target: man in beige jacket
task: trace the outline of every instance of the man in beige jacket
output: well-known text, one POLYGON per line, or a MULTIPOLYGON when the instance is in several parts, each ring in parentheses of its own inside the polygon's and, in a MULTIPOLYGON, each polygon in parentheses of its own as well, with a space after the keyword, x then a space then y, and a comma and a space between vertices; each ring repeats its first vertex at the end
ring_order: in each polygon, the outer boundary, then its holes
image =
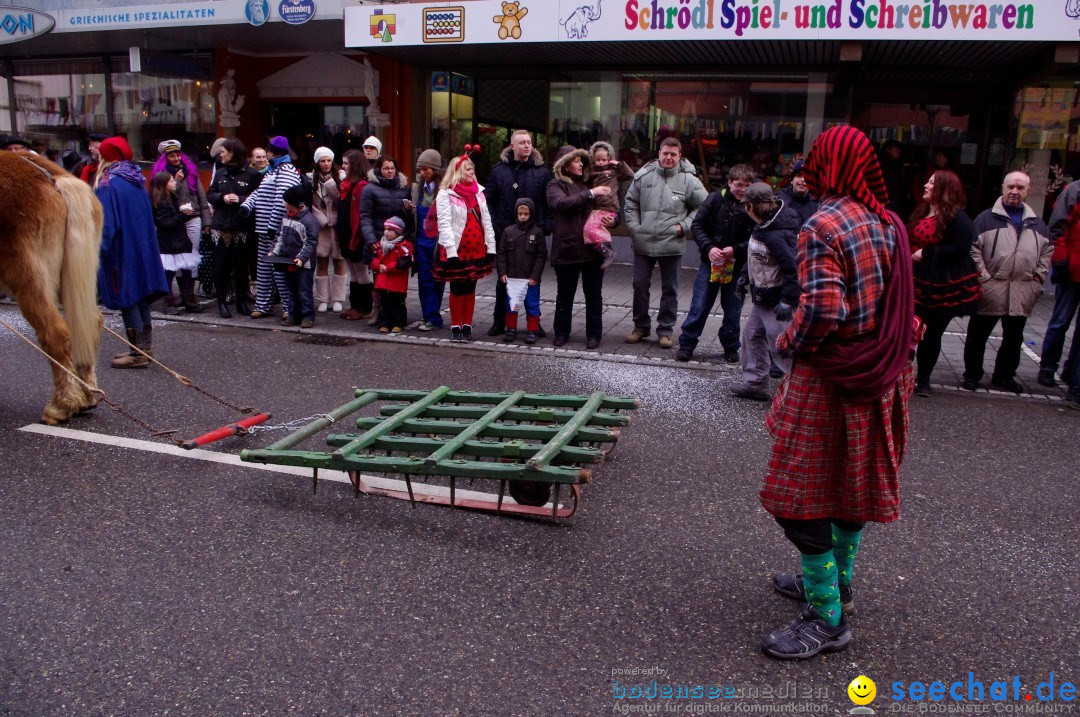
POLYGON ((982 282, 982 293, 976 314, 970 318, 964 354, 965 369, 962 389, 975 391, 984 374, 983 361, 987 341, 998 321, 1002 322, 1003 334, 991 380, 992 386, 1017 393, 1024 393, 1024 388, 1016 379, 1023 343, 1023 332, 1026 322, 1043 290, 1043 285, 1049 273, 1053 248, 1046 225, 1025 202, 1030 186, 1030 178, 1024 172, 1014 171, 1005 176, 1002 194, 993 207, 980 213, 975 220, 976 239, 970 251, 982 282))

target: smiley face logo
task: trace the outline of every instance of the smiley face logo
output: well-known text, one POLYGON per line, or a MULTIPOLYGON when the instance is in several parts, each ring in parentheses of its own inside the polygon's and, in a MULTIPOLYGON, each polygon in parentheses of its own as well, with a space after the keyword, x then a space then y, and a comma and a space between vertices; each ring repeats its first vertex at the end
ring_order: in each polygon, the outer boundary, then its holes
POLYGON ((854 704, 861 706, 867 705, 873 701, 876 696, 876 686, 874 682, 864 675, 860 675, 849 684, 847 692, 849 697, 854 704))

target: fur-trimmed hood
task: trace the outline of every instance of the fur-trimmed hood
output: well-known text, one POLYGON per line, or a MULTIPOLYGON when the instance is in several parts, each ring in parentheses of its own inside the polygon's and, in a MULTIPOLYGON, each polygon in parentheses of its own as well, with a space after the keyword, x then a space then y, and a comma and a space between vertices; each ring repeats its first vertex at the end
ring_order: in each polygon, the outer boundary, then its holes
POLYGON ((617 161, 617 159, 614 148, 610 143, 603 141, 595 141, 590 147, 588 151, 590 162, 594 156, 595 158, 595 153, 599 150, 606 150, 611 161, 617 161))
POLYGON ((583 162, 583 175, 582 180, 587 179, 590 165, 590 161, 589 152, 583 149, 576 149, 567 153, 555 161, 552 168, 555 179, 566 182, 574 182, 575 179, 565 174, 563 170, 569 162, 576 158, 581 158, 583 162))
MULTIPOLYGON (((532 165, 541 167, 544 166, 544 161, 542 156, 538 150, 534 148, 527 162, 532 165)), ((513 161, 513 147, 508 145, 500 154, 500 161, 508 164, 513 161)))
POLYGON ((666 170, 661 167, 656 159, 651 160, 638 170, 635 174, 635 179, 654 171, 670 175, 681 172, 687 173, 697 178, 698 172, 696 166, 684 157, 681 157, 678 166, 670 170, 666 170))
MULTIPOLYGON (((409 181, 407 176, 399 170, 397 173, 396 182, 398 189, 407 189, 409 186, 409 181)), ((367 178, 368 182, 382 186, 380 179, 383 179, 381 173, 377 173, 375 169, 370 169, 367 174, 367 178)))

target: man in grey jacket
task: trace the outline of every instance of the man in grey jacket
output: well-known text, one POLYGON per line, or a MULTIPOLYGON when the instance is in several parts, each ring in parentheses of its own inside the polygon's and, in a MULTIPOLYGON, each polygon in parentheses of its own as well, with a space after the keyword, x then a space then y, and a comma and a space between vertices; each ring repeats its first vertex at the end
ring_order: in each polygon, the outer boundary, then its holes
POLYGON ((632 247, 635 255, 633 282, 633 319, 635 327, 625 340, 633 345, 650 334, 650 285, 654 269, 659 263, 661 275, 662 293, 657 319, 658 345, 663 348, 672 348, 671 336, 677 315, 678 270, 694 216, 708 194, 697 177, 692 164, 682 159, 679 139, 668 137, 661 142, 658 159, 647 164, 636 173, 625 200, 625 222, 633 240, 632 247))

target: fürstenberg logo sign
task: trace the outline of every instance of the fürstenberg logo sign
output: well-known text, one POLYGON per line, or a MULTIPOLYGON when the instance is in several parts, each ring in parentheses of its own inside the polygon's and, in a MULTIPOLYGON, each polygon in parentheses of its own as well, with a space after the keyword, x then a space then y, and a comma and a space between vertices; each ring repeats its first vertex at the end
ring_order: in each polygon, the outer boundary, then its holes
POLYGON ((15 7, 1 7, 0 12, 0 44, 12 43, 28 39, 48 32, 54 27, 55 21, 50 15, 29 8, 15 7))

